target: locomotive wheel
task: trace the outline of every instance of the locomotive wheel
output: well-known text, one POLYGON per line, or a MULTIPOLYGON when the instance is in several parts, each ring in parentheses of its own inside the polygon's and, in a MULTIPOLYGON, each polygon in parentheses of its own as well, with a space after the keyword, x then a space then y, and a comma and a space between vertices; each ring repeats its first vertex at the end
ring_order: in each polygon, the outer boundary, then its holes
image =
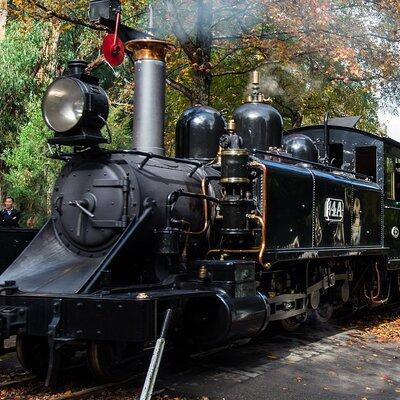
POLYGON ((299 315, 301 316, 296 316, 281 320, 280 321, 282 327, 285 331, 289 332, 293 332, 297 330, 300 326, 302 321, 303 321, 303 315, 299 315))
POLYGON ((141 363, 143 360, 143 348, 142 344, 125 342, 111 342, 104 341, 100 342, 93 342, 89 343, 87 351, 87 358, 89 367, 94 377, 99 380, 109 382, 121 381, 130 378, 139 371, 141 363))
POLYGON ((17 336, 16 345, 16 353, 19 361, 24 369, 41 378, 45 377, 47 373, 49 357, 49 351, 47 339, 46 337, 39 337, 20 334, 17 336))
POLYGON ((323 303, 314 311, 315 313, 316 319, 321 322, 324 323, 328 322, 331 318, 333 314, 333 308, 331 304, 327 303, 323 303))

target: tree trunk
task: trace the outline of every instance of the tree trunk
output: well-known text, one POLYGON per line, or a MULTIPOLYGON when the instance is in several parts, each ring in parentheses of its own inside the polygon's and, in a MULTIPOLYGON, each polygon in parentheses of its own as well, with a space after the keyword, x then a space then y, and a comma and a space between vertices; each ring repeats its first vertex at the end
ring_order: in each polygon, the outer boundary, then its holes
POLYGON ((193 85, 190 89, 190 93, 188 97, 192 104, 210 105, 210 97, 212 76, 211 71, 212 30, 213 20, 213 10, 211 0, 197 0, 197 17, 195 29, 195 38, 191 37, 185 29, 184 25, 181 20, 174 0, 165 0, 167 10, 171 23, 171 28, 179 43, 186 55, 192 67, 193 85))
POLYGON ((41 56, 36 69, 35 75, 37 79, 43 81, 49 77, 56 77, 56 54, 59 42, 61 31, 62 22, 54 20, 49 26, 45 35, 46 35, 41 52, 41 56))
POLYGON ((298 128, 302 126, 303 116, 298 112, 296 112, 292 114, 291 118, 291 122, 292 128, 298 128))
POLYGON ((211 100, 211 84, 212 80, 211 71, 212 34, 213 13, 212 3, 208 0, 197 0, 197 11, 196 34, 195 45, 197 49, 196 57, 198 61, 194 66, 194 102, 203 105, 209 105, 211 100))
POLYGON ((0 40, 6 39, 5 38, 6 28, 7 16, 8 12, 7 7, 7 0, 0 0, 0 40))
POLYGON ((210 101, 211 81, 210 77, 206 75, 208 74, 194 72, 193 82, 192 105, 210 105, 210 101))

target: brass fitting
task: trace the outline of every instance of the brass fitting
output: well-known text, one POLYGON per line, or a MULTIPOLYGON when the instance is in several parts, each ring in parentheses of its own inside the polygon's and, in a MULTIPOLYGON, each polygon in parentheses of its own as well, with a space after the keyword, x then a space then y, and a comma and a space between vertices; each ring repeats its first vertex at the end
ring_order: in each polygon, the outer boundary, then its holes
POLYGON ((236 128, 235 121, 232 119, 230 119, 227 124, 227 130, 229 133, 233 133, 234 132, 236 128))
POLYGON ((251 80, 253 85, 258 86, 260 83, 260 75, 258 71, 256 70, 251 73, 251 80))
POLYGON ((142 39, 137 39, 129 41, 125 44, 125 48, 129 51, 133 53, 135 60, 147 60, 145 59, 154 60, 165 61, 166 56, 168 51, 176 47, 170 43, 165 41, 152 38, 144 38, 142 39))

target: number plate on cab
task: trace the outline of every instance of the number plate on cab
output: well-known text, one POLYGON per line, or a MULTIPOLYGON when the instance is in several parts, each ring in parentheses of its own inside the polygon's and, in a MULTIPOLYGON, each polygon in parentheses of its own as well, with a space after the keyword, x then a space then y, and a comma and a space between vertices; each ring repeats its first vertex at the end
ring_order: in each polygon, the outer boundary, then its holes
POLYGON ((344 202, 340 199, 328 198, 325 200, 324 215, 324 216, 327 221, 331 221, 340 222, 343 220, 344 212, 344 202))

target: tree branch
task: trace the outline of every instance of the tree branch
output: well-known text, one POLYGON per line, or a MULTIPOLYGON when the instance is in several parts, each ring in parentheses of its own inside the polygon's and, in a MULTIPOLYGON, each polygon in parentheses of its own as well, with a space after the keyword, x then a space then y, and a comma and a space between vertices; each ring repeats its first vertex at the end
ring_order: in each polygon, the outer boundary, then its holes
POLYGON ((186 97, 192 102, 193 102, 194 96, 193 98, 192 92, 189 88, 184 85, 180 83, 179 83, 171 78, 168 77, 166 80, 168 85, 181 93, 186 97))
POLYGON ((242 75, 253 71, 262 65, 265 64, 265 60, 260 61, 262 62, 257 63, 250 67, 244 70, 237 71, 233 70, 225 71, 220 73, 212 74, 212 77, 219 77, 229 75, 242 75))
POLYGON ((55 12, 55 11, 48 8, 36 0, 30 0, 31 3, 36 7, 40 9, 46 13, 49 17, 56 18, 60 20, 64 21, 77 25, 81 26, 100 31, 104 31, 106 29, 102 27, 95 24, 87 23, 79 19, 73 18, 67 15, 55 12))

